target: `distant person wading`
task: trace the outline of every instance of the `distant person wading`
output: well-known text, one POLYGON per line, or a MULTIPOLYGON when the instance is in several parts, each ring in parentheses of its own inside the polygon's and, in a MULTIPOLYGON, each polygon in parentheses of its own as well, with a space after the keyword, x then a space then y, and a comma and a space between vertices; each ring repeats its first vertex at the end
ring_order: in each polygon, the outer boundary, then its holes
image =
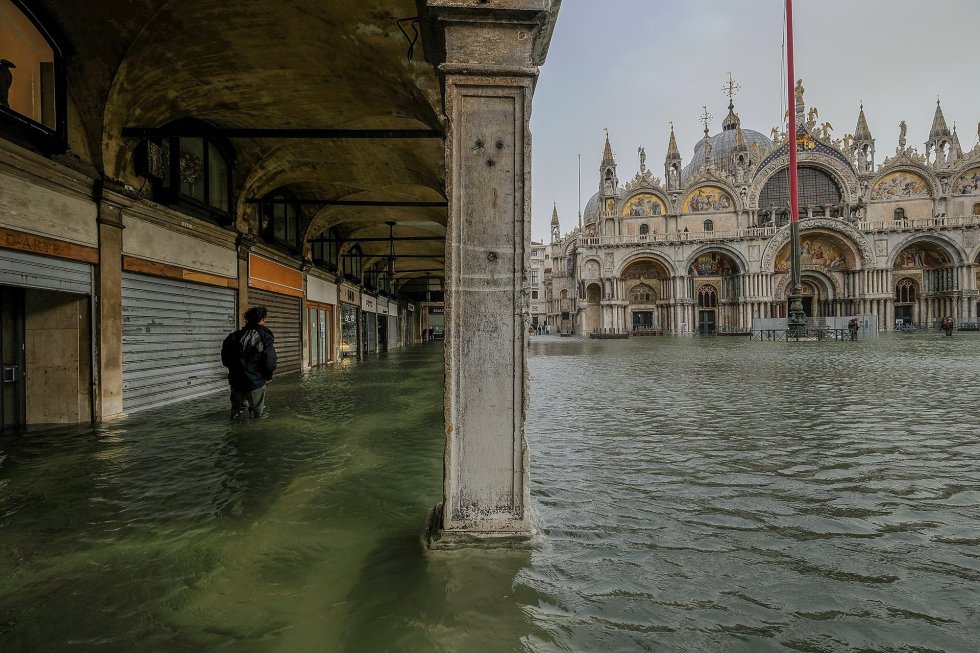
POLYGON ((277 358, 274 346, 274 337, 270 329, 264 326, 268 312, 262 305, 248 309, 243 316, 245 320, 245 326, 227 336, 222 345, 222 364, 229 369, 228 379, 231 387, 232 420, 240 417, 247 410, 252 417, 260 417, 264 414, 266 385, 270 381, 277 366, 277 358))

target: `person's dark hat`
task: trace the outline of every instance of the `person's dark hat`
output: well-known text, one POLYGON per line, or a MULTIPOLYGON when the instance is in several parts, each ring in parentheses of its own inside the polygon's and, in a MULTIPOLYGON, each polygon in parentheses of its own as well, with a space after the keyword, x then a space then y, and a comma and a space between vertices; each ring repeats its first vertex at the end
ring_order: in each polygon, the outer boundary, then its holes
POLYGON ((0 59, 0 67, 16 68, 16 65, 12 62, 8 60, 4 59, 0 59))

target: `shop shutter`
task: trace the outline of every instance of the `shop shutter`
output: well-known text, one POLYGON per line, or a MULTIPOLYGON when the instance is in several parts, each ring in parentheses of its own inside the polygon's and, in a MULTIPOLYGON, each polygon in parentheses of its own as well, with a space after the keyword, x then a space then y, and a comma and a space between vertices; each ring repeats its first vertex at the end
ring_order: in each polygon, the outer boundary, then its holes
POLYGON ((0 284, 14 286, 88 295, 92 293, 93 281, 93 266, 83 263, 52 258, 9 250, 0 250, 0 284))
POLYGON ((236 290, 124 272, 122 278, 123 360, 123 407, 126 412, 134 412, 227 389, 227 371, 221 363, 220 350, 224 338, 236 328, 236 290))
POLYGON ((302 346, 302 303, 298 298, 249 287, 249 306, 265 306, 269 312, 265 325, 272 331, 275 338, 275 347, 278 359, 277 375, 300 370, 302 366, 303 351, 302 346))

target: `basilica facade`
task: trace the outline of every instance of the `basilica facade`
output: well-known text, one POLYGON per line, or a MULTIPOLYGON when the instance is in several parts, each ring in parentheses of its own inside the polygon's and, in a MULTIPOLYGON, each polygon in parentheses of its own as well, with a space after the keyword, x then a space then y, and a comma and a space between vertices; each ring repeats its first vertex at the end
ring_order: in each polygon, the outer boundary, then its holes
POLYGON ((890 329, 902 325, 929 327, 950 314, 962 325, 977 323, 980 251, 980 141, 964 152, 955 129, 950 130, 938 102, 923 154, 908 145, 903 121, 897 151, 878 164, 872 135, 862 105, 853 134, 834 139, 829 123, 818 124, 819 110, 805 107, 803 82, 797 84, 796 137, 775 128, 768 135, 743 128, 731 100, 721 133, 711 136, 706 111, 704 136, 685 165, 671 129, 663 179, 653 175, 640 148, 640 169, 632 179, 621 185, 608 133, 596 191, 588 203, 577 229, 562 237, 556 212, 552 218, 548 265, 537 286, 551 331, 583 333, 747 333, 755 319, 787 316, 790 249, 788 174, 789 146, 798 150, 802 277, 805 312, 814 323, 848 315, 875 314, 880 328, 890 329))

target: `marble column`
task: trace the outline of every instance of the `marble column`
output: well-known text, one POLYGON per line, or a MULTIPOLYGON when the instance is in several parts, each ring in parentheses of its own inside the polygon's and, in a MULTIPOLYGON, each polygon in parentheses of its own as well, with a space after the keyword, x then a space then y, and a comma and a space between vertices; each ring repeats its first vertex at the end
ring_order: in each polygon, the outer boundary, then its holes
POLYGON ((443 77, 446 126, 446 194, 449 202, 446 245, 445 450, 443 503, 434 510, 427 533, 429 548, 454 548, 464 546, 510 546, 526 544, 531 535, 528 447, 524 427, 528 398, 527 350, 528 300, 524 289, 529 275, 531 138, 529 127, 532 96, 539 65, 543 63, 558 10, 559 0, 517 0, 465 3, 454 0, 426 0, 425 24, 435 35, 425 42, 430 57, 440 51, 445 59, 436 62, 443 77))

